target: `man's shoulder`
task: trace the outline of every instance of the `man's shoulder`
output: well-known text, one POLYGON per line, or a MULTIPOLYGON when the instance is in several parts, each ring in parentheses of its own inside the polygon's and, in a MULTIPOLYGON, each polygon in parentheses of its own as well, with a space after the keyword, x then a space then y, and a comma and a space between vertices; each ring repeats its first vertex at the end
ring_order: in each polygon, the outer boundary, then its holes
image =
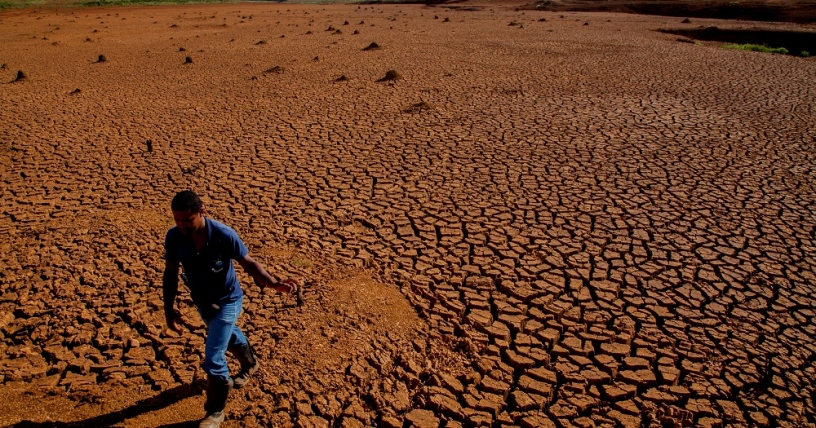
POLYGON ((216 220, 210 218, 206 218, 210 225, 213 237, 223 237, 231 239, 240 239, 236 231, 230 227, 216 220))
POLYGON ((178 239, 183 235, 180 230, 176 225, 168 230, 165 237, 165 241, 166 243, 170 243, 178 239))

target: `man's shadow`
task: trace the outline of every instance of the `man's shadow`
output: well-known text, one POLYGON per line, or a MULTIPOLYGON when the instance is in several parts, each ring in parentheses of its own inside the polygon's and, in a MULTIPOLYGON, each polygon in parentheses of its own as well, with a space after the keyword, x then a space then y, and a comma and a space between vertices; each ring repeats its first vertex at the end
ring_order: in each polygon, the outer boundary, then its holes
MULTIPOLYGON (((126 420, 140 415, 166 407, 186 398, 198 395, 202 392, 203 386, 197 382, 190 384, 185 384, 168 389, 155 396, 144 399, 122 410, 74 422, 56 422, 52 421, 42 422, 22 421, 10 426, 12 428, 70 428, 93 427, 106 427, 113 426, 126 420)), ((198 426, 199 420, 163 425, 159 428, 192 428, 198 426)))

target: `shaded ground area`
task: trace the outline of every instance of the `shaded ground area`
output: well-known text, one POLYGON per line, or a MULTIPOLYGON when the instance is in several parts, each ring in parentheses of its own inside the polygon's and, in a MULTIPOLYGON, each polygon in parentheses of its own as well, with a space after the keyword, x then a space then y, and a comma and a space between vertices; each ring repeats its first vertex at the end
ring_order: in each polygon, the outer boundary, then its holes
POLYGON ((724 42, 738 44, 752 44, 783 48, 793 55, 810 56, 801 54, 808 53, 816 52, 816 32, 807 32, 741 29, 720 29, 715 27, 692 29, 660 29, 661 32, 680 35, 698 40, 724 42))
MULTIPOLYGON (((460 4, 458 10, 412 5, 339 5, 227 4, 207 6, 3 11, 0 18, 0 286, 0 426, 188 426, 201 416, 203 326, 186 296, 181 300, 187 327, 181 336, 166 330, 161 309, 162 236, 171 224, 167 203, 177 190, 190 187, 203 195, 213 217, 237 228, 254 256, 278 276, 297 276, 309 282, 305 305, 256 287, 242 274, 248 297, 241 322, 264 362, 250 385, 233 396, 226 426, 458 427, 812 426, 815 421, 816 242, 815 61, 808 58, 727 50, 711 44, 681 43, 656 29, 681 26, 675 17, 515 10, 515 5, 460 4)), ((745 24, 696 18, 692 25, 738 31, 745 24)), ((768 24, 760 30, 804 31, 795 24, 768 24)))
POLYGON ((816 2, 809 0, 777 0, 755 1, 710 0, 706 1, 690 0, 576 0, 545 0, 523 6, 527 9, 566 12, 610 12, 687 17, 746 20, 809 23, 816 23, 816 2))

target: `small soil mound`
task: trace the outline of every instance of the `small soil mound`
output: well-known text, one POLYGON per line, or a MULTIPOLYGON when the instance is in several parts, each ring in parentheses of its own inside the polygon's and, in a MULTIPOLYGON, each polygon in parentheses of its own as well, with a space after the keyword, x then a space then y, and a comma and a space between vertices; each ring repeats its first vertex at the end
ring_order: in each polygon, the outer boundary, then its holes
POLYGON ((420 102, 413 104, 405 109, 404 112, 407 113, 420 113, 425 110, 425 111, 433 109, 433 106, 428 103, 424 101, 420 101, 420 102))
POLYGON ((354 33, 353 31, 352 35, 356 35, 360 34, 359 30, 354 30, 354 33))
POLYGON ((349 80, 347 76, 343 75, 340 76, 333 81, 335 82, 345 82, 349 80))
POLYGON ((681 23, 686 24, 691 23, 691 20, 687 18, 685 18, 685 19, 681 21, 681 23))
POLYGON ((284 72, 284 68, 278 65, 276 65, 264 71, 264 74, 281 74, 284 72))
POLYGON ((185 59, 184 64, 192 64, 193 62, 192 58, 190 56, 186 56, 185 59))
POLYGON ((447 16, 442 22, 450 22, 450 20, 447 16))
POLYGON ((366 51, 377 50, 381 48, 382 47, 375 42, 373 42, 361 50, 366 51))
POLYGON ((392 69, 387 71, 384 77, 378 80, 378 82, 390 81, 394 81, 402 79, 402 76, 395 70, 392 69))
POLYGON ((461 6, 447 5, 446 8, 448 9, 460 11, 479 11, 484 10, 485 6, 461 6))
POLYGON ((183 47, 179 47, 178 51, 180 52, 184 52, 187 50, 183 47))
POLYGON ((68 94, 72 95, 77 95, 81 93, 81 90, 78 88, 75 89, 68 94))
POLYGON ((107 61, 107 59, 105 55, 104 54, 100 54, 97 59, 97 63, 102 63, 107 61))
POLYGON ((337 31, 336 27, 330 26, 324 31, 331 32, 337 31))
POLYGON ((18 71, 14 80, 12 81, 15 82, 19 82, 24 81, 27 79, 27 75, 21 70, 18 70, 18 71))
POLYGON ((256 41, 255 45, 263 45, 268 43, 264 40, 261 40, 257 42, 256 41))

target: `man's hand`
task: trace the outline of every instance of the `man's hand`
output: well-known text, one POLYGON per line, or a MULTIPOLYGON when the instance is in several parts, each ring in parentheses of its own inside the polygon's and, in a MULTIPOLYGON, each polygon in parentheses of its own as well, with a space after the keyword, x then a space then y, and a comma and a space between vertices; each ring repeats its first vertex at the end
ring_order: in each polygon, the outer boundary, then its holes
POLYGON ((297 292, 299 285, 298 281, 292 278, 288 278, 277 283, 280 284, 275 288, 280 292, 284 292, 293 294, 297 292))
POLYGON ((176 310, 171 313, 166 315, 166 321, 168 328, 178 333, 182 332, 181 323, 182 325, 182 319, 180 315, 176 310))
POLYGON ((238 261, 239 265, 252 277, 256 284, 263 288, 264 287, 270 287, 281 293, 296 293, 299 285, 298 281, 290 278, 282 281, 276 281, 258 262, 248 255, 243 259, 238 261))

